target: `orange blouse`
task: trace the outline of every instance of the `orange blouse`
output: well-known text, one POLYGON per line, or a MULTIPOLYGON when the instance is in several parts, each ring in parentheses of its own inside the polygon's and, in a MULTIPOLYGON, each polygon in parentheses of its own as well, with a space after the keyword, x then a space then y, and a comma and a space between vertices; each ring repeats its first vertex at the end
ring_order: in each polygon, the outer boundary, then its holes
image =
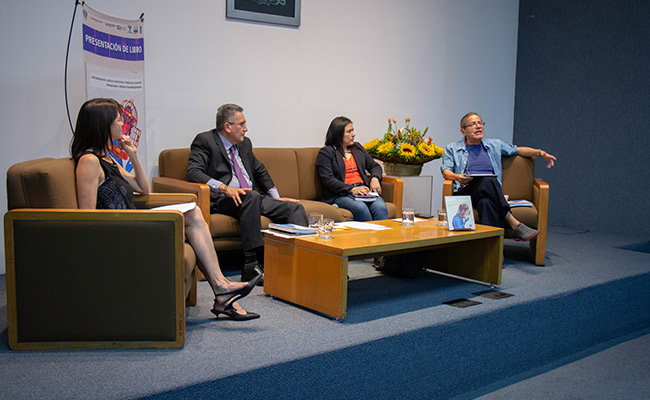
POLYGON ((345 183, 352 185, 359 183, 363 183, 363 180, 357 167, 357 165, 353 154, 351 154, 351 158, 347 159, 346 160, 344 156, 345 170, 345 183))

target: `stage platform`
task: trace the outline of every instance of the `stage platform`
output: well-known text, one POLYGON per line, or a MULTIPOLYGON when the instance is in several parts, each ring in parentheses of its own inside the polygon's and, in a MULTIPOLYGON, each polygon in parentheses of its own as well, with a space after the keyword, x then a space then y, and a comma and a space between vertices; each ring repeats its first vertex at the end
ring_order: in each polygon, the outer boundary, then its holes
POLYGON ((199 283, 199 306, 187 309, 187 330, 185 346, 182 350, 27 352, 15 352, 8 349, 4 276, 0 313, 0 377, 0 398, 77 398, 114 399, 146 397, 158 399, 211 398, 238 399, 275 398, 318 399, 475 398, 647 333, 650 328, 650 243, 641 240, 551 227, 548 237, 546 267, 531 265, 527 245, 505 240, 502 284, 494 289, 513 296, 483 297, 475 294, 490 287, 429 272, 416 279, 393 278, 376 273, 369 260, 351 262, 348 292, 348 317, 342 323, 265 295, 260 287, 240 303, 247 309, 260 313, 263 318, 247 322, 216 320, 210 312, 212 297, 207 283, 199 283), (461 309, 444 303, 461 298, 481 303, 461 309))

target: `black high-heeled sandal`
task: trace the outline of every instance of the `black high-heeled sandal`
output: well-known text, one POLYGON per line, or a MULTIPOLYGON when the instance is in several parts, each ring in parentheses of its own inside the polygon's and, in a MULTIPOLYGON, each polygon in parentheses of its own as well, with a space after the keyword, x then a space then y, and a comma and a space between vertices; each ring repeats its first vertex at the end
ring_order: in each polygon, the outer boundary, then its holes
POLYGON ((211 309, 211 312, 216 315, 218 320, 220 314, 224 314, 228 318, 232 320, 238 321, 242 321, 254 319, 261 317, 258 313, 246 312, 246 314, 240 314, 235 310, 233 306, 233 302, 231 302, 228 307, 224 308, 224 310, 211 309))
POLYGON ((259 318, 260 314, 253 313, 239 314, 234 308, 234 303, 239 300, 247 296, 256 286, 258 281, 263 277, 262 273, 257 276, 248 282, 246 286, 237 290, 230 292, 222 293, 215 296, 215 302, 219 296, 234 295, 225 302, 223 310, 211 309, 212 313, 219 317, 219 314, 223 314, 231 320, 239 320, 237 321, 259 318))

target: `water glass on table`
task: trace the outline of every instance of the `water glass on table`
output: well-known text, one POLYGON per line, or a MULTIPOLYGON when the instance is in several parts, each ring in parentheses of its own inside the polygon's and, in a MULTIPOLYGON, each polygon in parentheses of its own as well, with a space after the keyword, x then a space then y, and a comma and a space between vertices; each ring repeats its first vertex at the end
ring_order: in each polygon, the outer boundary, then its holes
POLYGON ((441 226, 447 226, 447 214, 445 209, 440 209, 437 211, 438 219, 438 225, 441 226))
POLYGON ((331 239, 332 237, 332 233, 334 225, 334 220, 330 219, 321 219, 318 228, 318 237, 321 239, 331 239))
POLYGON ((309 227, 314 229, 318 229, 320 221, 323 219, 323 214, 314 212, 310 212, 308 216, 308 221, 309 227))
POLYGON ((414 209, 410 208, 406 208, 402 210, 402 225, 409 226, 414 224, 415 217, 415 213, 414 209))

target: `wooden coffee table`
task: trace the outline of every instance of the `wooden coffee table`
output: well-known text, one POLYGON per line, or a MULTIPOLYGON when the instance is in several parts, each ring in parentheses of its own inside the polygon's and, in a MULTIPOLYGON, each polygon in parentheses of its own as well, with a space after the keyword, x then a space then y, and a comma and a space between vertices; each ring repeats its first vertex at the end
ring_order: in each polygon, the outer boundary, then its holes
POLYGON ((320 239, 316 236, 284 238, 265 232, 264 272, 264 290, 267 294, 341 320, 347 317, 347 305, 348 261, 425 250, 431 263, 426 268, 499 286, 501 280, 503 249, 503 229, 480 225, 473 231, 450 231, 445 227, 439 227, 434 219, 405 226, 393 220, 375 221, 371 223, 387 226, 392 229, 379 231, 352 229, 334 231, 332 239, 320 239))

